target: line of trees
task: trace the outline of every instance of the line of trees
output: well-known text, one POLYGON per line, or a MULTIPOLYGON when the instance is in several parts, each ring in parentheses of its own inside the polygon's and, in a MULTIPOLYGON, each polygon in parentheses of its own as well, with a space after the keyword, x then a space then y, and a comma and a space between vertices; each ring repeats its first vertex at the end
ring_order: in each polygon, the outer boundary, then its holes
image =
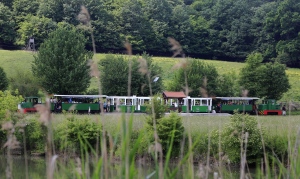
MULTIPOLYGON (((89 11, 91 18, 91 23, 94 29, 94 34, 97 51, 106 52, 123 52, 123 40, 128 39, 132 46, 134 52, 146 52, 153 55, 170 55, 167 37, 173 37, 179 41, 187 54, 192 57, 196 57, 226 60, 243 61, 252 52, 262 52, 263 61, 267 62, 275 58, 291 67, 300 67, 300 2, 296 0, 183 0, 58 0, 0 0, 0 47, 5 48, 22 47, 26 45, 29 37, 33 36, 38 48, 47 37, 49 33, 56 29, 59 22, 64 22, 77 26, 81 25, 77 18, 81 5, 85 5, 89 11)), ((88 29, 85 33, 85 38, 91 38, 88 29)), ((87 47, 92 49, 92 44, 88 42, 87 47)))

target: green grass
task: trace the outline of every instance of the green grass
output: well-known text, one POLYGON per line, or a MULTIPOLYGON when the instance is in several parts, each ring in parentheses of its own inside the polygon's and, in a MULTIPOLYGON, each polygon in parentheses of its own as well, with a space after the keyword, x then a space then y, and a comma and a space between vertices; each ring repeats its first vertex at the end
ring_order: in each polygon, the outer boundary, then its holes
MULTIPOLYGON (((0 50, 0 66, 2 66, 8 77, 12 77, 16 70, 24 70, 31 71, 31 64, 34 58, 33 56, 35 53, 24 51, 16 51, 0 50)), ((282 97, 281 101, 287 101, 291 100, 296 101, 300 101, 300 69, 288 68, 286 71, 288 75, 291 86, 291 89, 282 97)), ((178 62, 179 62, 180 58, 157 57, 153 57, 155 63, 156 63, 162 68, 163 72, 162 77, 164 81, 164 84, 171 80, 174 70, 172 67, 178 62)), ((216 67, 220 75, 221 74, 225 74, 230 72, 234 72, 239 73, 241 68, 243 68, 245 64, 244 63, 232 62, 221 61, 211 60, 203 60, 206 62, 216 67)), ((96 89, 97 85, 96 78, 92 78, 91 82, 90 89, 96 89)), ((98 54, 93 58, 97 62, 105 57, 106 54, 98 54)))
MULTIPOLYGON (((222 129, 227 122, 228 124, 230 117, 228 116, 208 116, 183 116, 182 119, 183 124, 186 130, 188 130, 192 135, 201 134, 210 132, 214 130, 222 129)), ((268 133, 284 135, 289 131, 292 135, 296 135, 297 132, 300 126, 300 120, 299 116, 292 116, 286 115, 288 116, 257 116, 258 120, 268 133)), ((108 114, 104 114, 103 116, 93 115, 77 115, 76 118, 83 118, 88 117, 92 119, 101 119, 101 122, 106 130, 111 133, 114 134, 119 132, 118 126, 122 125, 121 124, 122 114, 118 113, 112 113, 108 114)), ((133 129, 138 130, 142 129, 144 127, 146 120, 146 114, 135 114, 133 118, 133 129)), ((67 117, 62 114, 54 114, 55 123, 59 123, 67 117)))

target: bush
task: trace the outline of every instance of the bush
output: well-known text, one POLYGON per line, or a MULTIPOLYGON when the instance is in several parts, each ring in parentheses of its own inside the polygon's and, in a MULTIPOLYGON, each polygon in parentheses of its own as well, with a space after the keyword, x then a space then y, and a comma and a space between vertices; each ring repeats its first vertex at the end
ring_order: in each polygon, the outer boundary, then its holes
MULTIPOLYGON (((274 134, 276 135, 267 135, 265 138, 266 147, 266 151, 270 157, 271 156, 275 157, 278 159, 282 162, 284 162, 289 159, 288 158, 289 139, 288 139, 287 135, 285 136, 281 134, 279 135, 274 134)), ((294 139, 291 140, 294 141, 296 140, 294 139)), ((272 160, 273 158, 271 157, 270 159, 272 160)), ((290 142, 292 143, 294 142, 290 142)))
MULTIPOLYGON (((67 139, 75 148, 76 149, 80 149, 80 145, 85 146, 89 144, 93 147, 96 145, 97 141, 97 136, 101 136, 102 135, 101 130, 101 126, 90 119, 86 117, 82 119, 77 119, 79 118, 72 117, 67 119, 68 121, 66 127, 67 127, 66 131, 66 135, 67 139)), ((100 138, 102 137, 99 137, 99 146, 100 144, 100 138)))
MULTIPOLYGON (((3 91, 5 92, 0 91, 0 107, 1 105, 0 112, 0 121, 5 120, 11 120, 12 118, 11 114, 13 113, 8 113, 8 111, 12 112, 16 112, 18 109, 18 104, 24 99, 20 96, 16 95, 12 95, 10 91, 3 91), (8 115, 9 114, 11 115, 8 115)), ((18 94, 17 90, 15 93, 18 94)))
POLYGON ((26 136, 27 146, 28 146, 30 150, 43 151, 45 150, 45 142, 47 130, 46 126, 42 125, 40 121, 37 120, 39 119, 30 119, 28 123, 25 128, 25 132, 26 136))
POLYGON ((172 147, 172 155, 177 155, 180 151, 180 142, 182 141, 184 132, 184 128, 183 126, 181 117, 176 113, 172 112, 168 117, 165 117, 159 120, 159 121, 157 124, 157 133, 161 142, 164 153, 167 151, 168 151, 169 147, 172 147), (170 146, 172 137, 173 139, 173 144, 174 145, 170 146))
POLYGON ((246 145, 247 145, 246 159, 248 163, 255 163, 258 158, 262 157, 262 145, 260 133, 260 129, 258 128, 258 124, 257 119, 248 115, 240 114, 236 113, 231 117, 229 125, 228 123, 221 133, 221 140, 222 148, 228 156, 232 163, 237 163, 240 161, 241 151, 241 146, 244 150, 246 145), (248 138, 246 134, 246 133, 248 133, 248 138), (247 144, 246 143, 247 140, 247 144))

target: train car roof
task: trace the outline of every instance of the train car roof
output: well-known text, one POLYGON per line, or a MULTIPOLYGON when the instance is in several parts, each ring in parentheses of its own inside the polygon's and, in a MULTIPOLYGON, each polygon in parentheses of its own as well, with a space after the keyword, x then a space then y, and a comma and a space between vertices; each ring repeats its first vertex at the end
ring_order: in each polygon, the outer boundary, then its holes
POLYGON ((257 100, 260 98, 254 97, 216 97, 216 99, 227 100, 257 100))
POLYGON ((69 98, 96 98, 107 97, 107 95, 53 95, 54 97, 69 98))

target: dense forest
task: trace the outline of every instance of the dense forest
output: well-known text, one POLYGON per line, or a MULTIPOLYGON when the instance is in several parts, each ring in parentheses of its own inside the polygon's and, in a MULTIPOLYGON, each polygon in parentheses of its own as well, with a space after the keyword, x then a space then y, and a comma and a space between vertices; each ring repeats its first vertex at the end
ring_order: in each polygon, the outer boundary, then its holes
MULTIPOLYGON (((97 52, 114 52, 121 53, 125 50, 123 45, 126 38, 131 43, 135 53, 141 53, 145 51, 150 54, 165 56, 170 55, 170 47, 166 37, 172 37, 179 41, 187 55, 192 57, 233 61, 244 61, 247 55, 254 51, 262 53, 265 62, 276 60, 291 67, 300 67, 300 0, 295 0, 0 0, 0 47, 4 49, 21 49, 27 45, 29 37, 34 37, 37 49, 47 37, 49 33, 55 29, 61 24, 68 23, 80 28, 87 38, 90 38, 90 30, 79 21, 82 4, 89 10, 91 27, 95 38, 97 52)), ((91 40, 86 48, 92 49, 91 40)))

